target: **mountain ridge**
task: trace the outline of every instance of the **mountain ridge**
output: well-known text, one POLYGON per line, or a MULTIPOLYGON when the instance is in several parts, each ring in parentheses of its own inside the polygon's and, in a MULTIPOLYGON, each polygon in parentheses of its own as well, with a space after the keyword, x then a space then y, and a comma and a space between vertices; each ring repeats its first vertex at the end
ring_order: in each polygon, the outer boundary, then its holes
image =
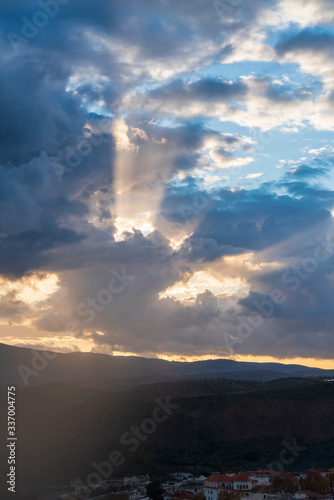
POLYGON ((169 361, 156 358, 147 358, 136 356, 113 356, 101 353, 81 352, 57 353, 49 351, 0 344, 0 389, 10 384, 38 386, 54 382, 72 382, 80 380, 120 381, 127 388, 143 383, 180 380, 184 379, 219 378, 238 380, 273 380, 286 377, 334 377, 334 371, 294 364, 245 362, 222 358, 218 359, 198 361, 169 361))

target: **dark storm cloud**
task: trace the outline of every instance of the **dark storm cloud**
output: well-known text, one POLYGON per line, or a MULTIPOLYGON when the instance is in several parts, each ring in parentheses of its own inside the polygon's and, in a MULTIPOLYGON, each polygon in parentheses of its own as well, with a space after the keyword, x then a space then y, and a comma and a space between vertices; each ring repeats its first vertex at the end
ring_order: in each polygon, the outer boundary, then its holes
POLYGON ((180 80, 172 82, 163 88, 152 91, 151 97, 166 100, 170 99, 177 102, 192 101, 196 100, 203 101, 228 101, 226 100, 237 98, 247 93, 247 87, 241 83, 231 83, 217 79, 202 79, 186 85, 180 80))
MULTIPOLYGON (((239 318, 254 310, 254 301, 263 302, 291 264, 289 260, 308 257, 315 242, 333 225, 330 210, 334 201, 331 191, 310 186, 307 180, 326 173, 322 165, 302 165, 280 182, 252 190, 211 189, 209 195, 192 171, 201 165, 201 156, 207 140, 212 140, 217 153, 224 159, 232 157, 235 150, 245 151, 251 147, 238 134, 220 134, 207 128, 204 122, 178 118, 178 127, 162 125, 166 108, 172 115, 171 103, 177 107, 206 102, 214 111, 216 103, 226 103, 240 110, 251 94, 247 82, 197 76, 190 73, 234 54, 237 49, 238 37, 257 17, 267 1, 244 2, 234 13, 235 19, 220 19, 212 2, 196 0, 98 2, 71 0, 29 38, 13 45, 7 35, 13 33, 21 36, 27 19, 31 23, 41 4, 7 0, 2 2, 0 101, 0 188, 1 232, 8 236, 0 241, 0 273, 13 280, 40 271, 58 273, 61 288, 47 303, 53 310, 41 309, 33 324, 43 331, 63 333, 69 319, 73 320, 99 344, 107 344, 128 352, 229 353, 224 338, 225 330, 236 332, 239 318), (159 220, 164 218, 174 230, 190 226, 186 240, 175 249, 159 230, 144 236, 139 230, 127 234, 124 241, 115 241, 114 176, 123 174, 115 168, 116 144, 112 129, 115 117, 123 116, 122 102, 131 94, 156 102, 155 116, 140 105, 129 111, 127 136, 135 153, 134 168, 137 177, 129 191, 132 195, 139 193, 142 184, 154 182, 150 197, 156 196, 152 167, 158 168, 164 184, 163 193, 158 201, 159 220), (159 295, 179 282, 185 283, 197 270, 213 269, 224 261, 224 257, 243 256, 248 252, 260 253, 258 267, 276 260, 283 266, 279 272, 243 271, 250 288, 248 294, 236 304, 234 314, 223 313, 229 298, 223 297, 223 306, 210 290, 202 291, 193 301, 183 302, 159 295), (78 307, 107 287, 111 271, 123 271, 134 277, 127 288, 87 324, 78 307), (82 141, 92 144, 91 153, 78 155, 82 141), (174 180, 179 171, 187 172, 180 182, 174 180), (55 163, 65 169, 60 178, 55 163), (93 137, 102 139, 94 145, 93 137)), ((234 347, 239 353, 275 355, 299 354, 312 355, 318 344, 317 354, 326 356, 326 349, 332 349, 332 260, 328 261, 304 283, 299 294, 284 288, 289 301, 275 309, 272 318, 248 340, 234 347)), ((256 85, 264 84, 263 96, 270 102, 291 105, 297 100, 307 100, 317 87, 301 86, 297 90, 287 83, 277 88, 269 78, 263 80, 252 78, 256 85)), ((332 50, 332 35, 303 32, 276 45, 278 55, 305 49, 332 50)), ((28 316, 32 313, 11 294, 7 294, 0 309, 0 316, 10 318, 28 316)))
POLYGON ((282 85, 276 86, 269 80, 267 80, 267 90, 265 91, 264 96, 274 103, 293 104, 297 100, 307 100, 314 99, 316 95, 320 93, 322 89, 322 86, 319 82, 314 84, 313 86, 307 85, 301 85, 296 88, 292 86, 288 85, 282 85))
MULTIPOLYGON (((73 217, 85 217, 89 196, 97 190, 109 190, 112 182, 112 138, 106 133, 105 142, 87 158, 83 158, 78 168, 66 170, 60 185, 53 167, 54 160, 67 167, 65 160, 68 149, 75 149, 83 138, 85 123, 95 121, 84 103, 94 104, 101 100, 105 100, 105 108, 114 111, 117 107, 117 97, 147 76, 145 66, 134 76, 132 64, 121 61, 98 37, 123 44, 125 51, 131 46, 138 48, 137 61, 144 63, 148 57, 164 60, 172 54, 179 53, 182 46, 189 51, 191 42, 211 30, 220 41, 224 35, 213 8, 209 9, 201 2, 184 2, 181 6, 173 2, 167 5, 159 2, 110 2, 92 6, 91 2, 73 0, 60 6, 55 15, 50 15, 46 26, 34 28, 36 13, 43 10, 40 4, 6 1, 2 3, 2 62, 0 106, 2 112, 0 154, 1 169, 0 180, 2 190, 1 207, 4 215, 1 230, 10 237, 0 251, 8 253, 8 259, 2 258, 2 272, 13 272, 14 264, 8 270, 5 266, 12 254, 11 243, 18 242, 22 233, 21 247, 26 249, 25 256, 20 259, 17 274, 33 270, 36 262, 42 265, 48 242, 51 248, 51 234, 43 235, 46 228, 41 219, 42 215, 54 217, 54 248, 62 244, 58 236, 58 224, 74 234, 82 234, 81 228, 72 228, 73 217), (67 89, 74 72, 88 68, 88 81, 77 85, 76 93, 67 89), (27 240, 27 234, 33 234, 44 242, 35 248, 34 258, 27 240), (94 33, 96 41, 87 38, 87 32, 94 33), (20 37, 22 43, 13 42, 13 34, 20 37), (173 25, 173 38, 169 35, 173 25)), ((192 125, 179 141, 189 148, 202 140, 202 135, 192 125)), ((196 152, 179 154, 175 160, 176 168, 189 168, 197 158, 196 152)), ((228 86, 208 82, 209 88, 195 83, 195 91, 207 93, 217 87, 216 93, 229 91, 228 86)), ((111 212, 101 205, 101 221, 109 217, 111 212)))
POLYGON ((0 78, 0 105, 2 113, 0 124, 1 141, 0 146, 0 163, 12 163, 16 164, 29 160, 42 150, 55 154, 61 146, 66 143, 70 145, 75 139, 75 132, 84 125, 84 116, 79 107, 79 102, 64 91, 65 80, 70 74, 60 69, 56 61, 49 61, 32 57, 26 60, 2 62, 2 70, 0 78))
POLYGON ((319 177, 324 176, 327 172, 328 174, 328 169, 325 167, 314 167, 304 164, 303 164, 294 169, 287 173, 285 177, 287 180, 306 179, 310 179, 319 177))
POLYGON ((317 51, 333 51, 334 36, 329 33, 315 33, 309 30, 310 29, 305 29, 297 34, 289 37, 286 36, 279 41, 276 45, 276 50, 279 55, 284 55, 289 52, 294 51, 304 51, 308 50, 317 51))
POLYGON ((41 225, 38 230, 25 231, 18 234, 10 235, 5 238, 0 248, 0 271, 3 275, 14 279, 22 276, 28 271, 37 270, 46 266, 52 267, 54 259, 52 255, 52 250, 60 247, 73 245, 85 238, 85 235, 77 233, 70 229, 60 227, 54 223, 53 219, 42 217, 41 225))
POLYGON ((1 296, 0 309, 0 317, 10 322, 13 321, 21 321, 25 319, 29 316, 31 312, 29 306, 22 301, 18 299, 14 290, 11 290, 1 296))
MULTIPOLYGON (((312 233, 308 233, 308 241, 304 241, 303 252, 298 247, 299 258, 294 254, 291 266, 286 265, 278 271, 260 274, 253 279, 253 287, 264 291, 260 292, 251 291, 248 296, 238 302, 241 307, 239 319, 234 317, 235 327, 242 320, 247 322, 254 315, 260 315, 264 320, 262 325, 254 330, 249 341, 240 344, 240 352, 250 351, 254 354, 264 354, 271 343, 277 357, 309 356, 316 355, 326 358, 326 350, 332 350, 334 346, 334 338, 332 333, 333 323, 333 283, 331 278, 334 266, 332 236, 328 240, 317 226, 312 233), (280 295, 283 299, 283 303, 275 304, 271 297, 273 290, 279 290, 280 295), (317 251, 321 242, 321 252, 317 251)), ((299 241, 294 244, 297 249, 299 241)))
POLYGON ((190 262, 195 261, 211 262, 226 255, 239 255, 243 253, 245 249, 236 247, 229 245, 219 245, 213 238, 209 238, 199 237, 195 235, 187 238, 182 247, 180 254, 185 260, 190 262))
MULTIPOLYGON (((332 226, 331 216, 318 202, 306 197, 303 201, 283 196, 278 198, 275 194, 254 192, 226 193, 226 197, 233 201, 233 213, 216 210, 214 221, 215 233, 206 239, 198 237, 198 230, 184 244, 180 251, 173 254, 167 246, 159 244, 161 256, 157 261, 156 244, 148 246, 152 252, 145 264, 136 265, 136 260, 131 259, 131 251, 126 258, 127 250, 133 249, 133 255, 146 256, 147 248, 146 239, 138 233, 135 240, 123 241, 120 260, 136 278, 124 297, 107 311, 96 318, 96 329, 106 331, 106 336, 93 336, 98 343, 105 342, 138 352, 148 350, 159 352, 168 349, 194 353, 207 349, 222 353, 227 347, 224 338, 224 332, 236 333, 241 320, 251 311, 256 312, 254 301, 263 302, 272 289, 279 287, 289 298, 285 307, 277 306, 272 317, 267 320, 262 328, 256 329, 250 339, 234 347, 236 352, 242 353, 284 356, 312 355, 319 339, 314 332, 329 327, 332 322, 332 314, 327 315, 328 307, 325 296, 332 270, 331 259, 318 273, 314 273, 304 287, 304 281, 299 293, 294 293, 282 279, 283 274, 289 267, 271 273, 258 272, 249 277, 251 289, 262 289, 263 293, 251 291, 248 298, 240 301, 234 314, 226 315, 218 306, 217 299, 209 292, 199 296, 195 305, 185 305, 171 299, 157 300, 157 294, 178 280, 183 273, 192 272, 191 262, 201 259, 212 262, 223 255, 241 254, 244 248, 249 249, 249 234, 244 231, 250 218, 258 221, 262 213, 263 221, 255 236, 260 242, 257 249, 268 252, 264 260, 281 259, 302 259, 312 254, 318 238, 323 237, 332 226), (217 244, 224 236, 228 239, 235 239, 234 223, 238 229, 238 242, 242 248, 236 248, 236 244, 222 247, 217 244), (296 329, 296 325, 301 325, 297 340, 291 333, 296 329), (226 230, 226 221, 230 221, 231 235, 226 230), (113 328, 108 327, 108 320, 113 317, 113 328), (138 297, 138 289, 145 284, 138 297), (305 337, 302 349, 299 344, 305 337), (138 250, 144 244, 145 251, 138 250), (307 308, 307 316, 302 315, 307 308), (275 341, 278 334, 280 342, 275 341), (282 333, 283 325, 287 330, 282 333)), ((319 352, 325 356, 325 345, 332 346, 331 333, 322 334, 319 352)), ((87 285, 90 281, 87 275, 78 288, 85 291, 81 298, 88 293, 87 285)), ((208 223, 213 214, 209 212, 202 226, 207 228, 206 235, 210 234, 208 223)))
POLYGON ((304 181, 297 182, 290 182, 285 185, 287 190, 294 196, 312 200, 322 206, 324 210, 330 210, 333 205, 334 195, 333 191, 329 190, 325 188, 318 187, 314 187, 308 183, 304 181))
MULTIPOLYGON (((45 267, 61 267, 57 261, 64 261, 63 246, 71 247, 84 239, 92 231, 91 227, 86 227, 84 220, 89 214, 88 206, 89 196, 97 190, 111 184, 110 153, 110 146, 103 142, 91 156, 83 158, 79 166, 66 172, 61 183, 53 168, 53 160, 44 151, 27 163, 16 166, 7 165, 0 168, 0 186, 1 232, 7 235, 0 247, 0 270, 4 275, 19 277, 28 272, 45 267), (61 249, 58 255, 57 249, 61 249)), ((105 211, 101 211, 101 218, 106 215, 105 211)), ((62 162, 61 149, 58 153, 62 162)), ((112 234, 112 223, 109 228, 112 234)))
MULTIPOLYGON (((65 5, 60 5, 56 15, 50 16, 46 25, 38 29, 34 36, 29 39, 27 44, 23 44, 22 51, 26 52, 31 46, 33 50, 49 52, 56 56, 61 54, 65 56, 64 64, 80 62, 97 66, 102 63, 104 67, 112 70, 111 78, 120 85, 123 72, 131 71, 133 77, 131 65, 110 58, 107 48, 98 37, 103 36, 122 43, 125 49, 132 46, 138 51, 138 63, 146 59, 164 60, 181 53, 189 53, 190 45, 204 40, 208 37, 220 43, 232 32, 241 28, 243 23, 257 16, 258 10, 263 2, 258 1, 237 13, 237 22, 233 25, 230 21, 222 30, 222 21, 218 18, 213 4, 197 0, 188 0, 180 3, 176 1, 164 2, 151 0, 138 2, 131 0, 121 2, 105 2, 93 5, 89 0, 71 0, 65 5), (85 37, 88 30, 96 33, 97 37, 94 43, 89 43, 85 37), (86 50, 88 44, 90 50, 86 50)), ((24 3, 19 1, 11 2, 7 0, 2 5, 3 41, 10 51, 10 40, 9 33, 22 36, 26 23, 22 18, 27 19, 29 23, 33 22, 35 13, 42 10, 40 4, 24 3)), ((212 60, 221 55, 222 47, 217 47, 217 54, 212 54, 212 60)), ((122 88, 126 87, 128 83, 122 78, 122 88)), ((140 78, 146 73, 144 67, 140 78)), ((135 77, 130 84, 135 83, 135 77)))
POLYGON ((320 196, 321 192, 317 191, 306 193, 304 197, 299 199, 283 195, 278 195, 263 188, 258 190, 250 191, 242 190, 233 192, 228 190, 221 191, 213 197, 212 207, 201 221, 193 234, 193 238, 209 238, 221 245, 229 245, 236 248, 242 248, 246 250, 263 250, 288 238, 293 234, 305 231, 317 224, 326 223, 331 214, 323 208, 331 206, 333 200, 331 192, 324 193, 324 198, 317 199, 314 195, 320 196))

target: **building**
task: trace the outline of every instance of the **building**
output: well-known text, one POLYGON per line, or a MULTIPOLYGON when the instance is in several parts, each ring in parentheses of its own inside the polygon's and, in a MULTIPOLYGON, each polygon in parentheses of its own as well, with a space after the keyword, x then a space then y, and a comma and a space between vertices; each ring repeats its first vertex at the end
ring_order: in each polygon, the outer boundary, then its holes
POLYGON ((181 481, 186 480, 190 480, 194 477, 193 476, 191 473, 183 472, 179 472, 175 473, 172 473, 171 475, 175 481, 176 480, 181 481))
POLYGON ((204 486, 204 482, 202 481, 184 481, 186 482, 182 482, 182 490, 187 491, 193 494, 194 495, 196 495, 203 492, 204 486))
POLYGON ((138 478, 135 476, 131 477, 124 477, 124 486, 126 486, 137 487, 139 483, 138 478))
POLYGON ((237 490, 251 490, 253 485, 254 484, 258 482, 256 481, 252 481, 250 475, 252 473, 240 473, 242 474, 237 474, 233 476, 231 476, 230 480, 234 482, 233 483, 232 489, 237 490))
POLYGON ((166 493, 163 498, 165 499, 163 500, 190 500, 192 499, 194 495, 191 493, 185 490, 178 490, 178 491, 171 493, 166 493))
POLYGON ((216 474, 207 478, 204 482, 204 494, 206 500, 218 500, 220 492, 225 489, 236 492, 243 491, 247 491, 251 490, 256 481, 252 481, 250 477, 250 473, 246 473, 234 474, 235 473, 227 475, 221 474, 216 474))
POLYGON ((297 500, 333 500, 333 495, 327 495, 310 491, 306 490, 302 490, 295 493, 294 498, 297 500))

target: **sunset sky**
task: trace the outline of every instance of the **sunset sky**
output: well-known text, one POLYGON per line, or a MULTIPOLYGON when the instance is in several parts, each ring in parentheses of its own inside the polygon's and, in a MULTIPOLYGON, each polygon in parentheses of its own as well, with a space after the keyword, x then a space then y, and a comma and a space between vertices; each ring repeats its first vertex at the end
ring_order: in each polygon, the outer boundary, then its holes
POLYGON ((0 343, 62 351, 75 350, 186 360, 226 357, 238 360, 275 361, 334 368, 334 10, 332 0, 46 0, 34 1, 3 0, 1 4, 0 142, 0 343))

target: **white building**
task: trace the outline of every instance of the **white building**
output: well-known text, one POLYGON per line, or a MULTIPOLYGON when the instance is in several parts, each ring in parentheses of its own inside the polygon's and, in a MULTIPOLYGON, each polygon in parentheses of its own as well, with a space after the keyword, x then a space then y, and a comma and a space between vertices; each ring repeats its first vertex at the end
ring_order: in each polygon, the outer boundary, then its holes
POLYGON ((124 477, 124 486, 138 487, 138 478, 135 476, 131 477, 124 477))
POLYGON ((234 491, 247 491, 251 490, 253 485, 257 481, 252 481, 249 473, 242 473, 240 474, 227 475, 221 474, 216 474, 207 478, 204 482, 204 494, 206 500, 218 500, 220 492, 225 489, 228 489, 234 491))

